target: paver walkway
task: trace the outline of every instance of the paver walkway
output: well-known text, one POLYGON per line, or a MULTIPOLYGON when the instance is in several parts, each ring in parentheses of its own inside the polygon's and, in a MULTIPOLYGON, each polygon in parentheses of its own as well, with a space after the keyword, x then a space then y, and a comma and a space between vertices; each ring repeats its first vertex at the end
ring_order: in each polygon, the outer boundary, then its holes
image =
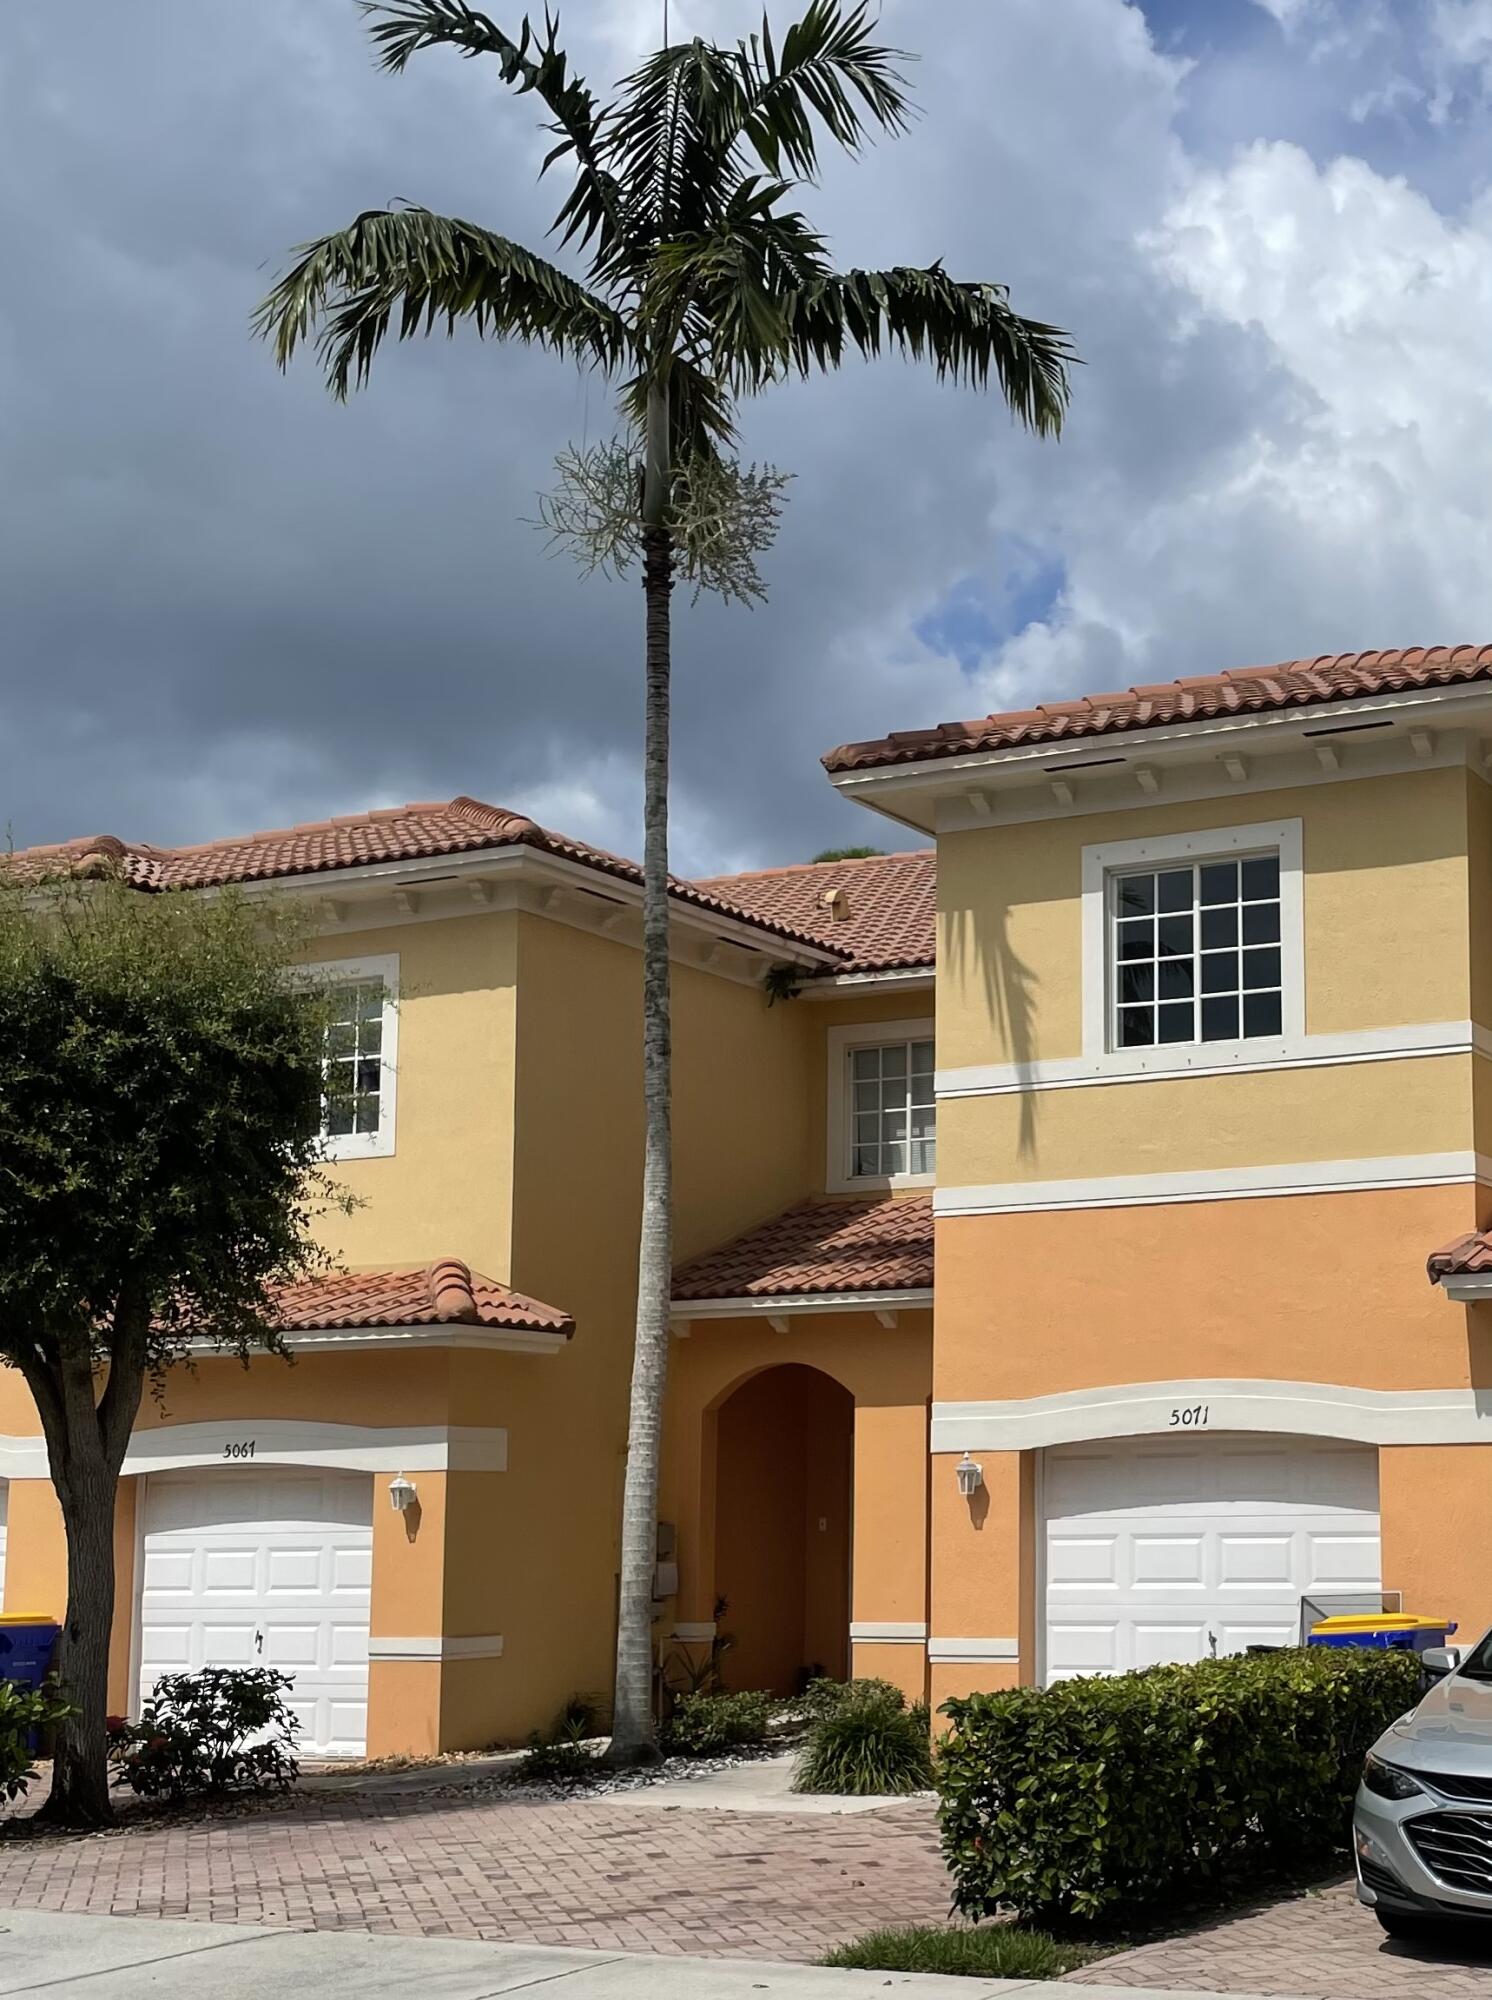
POLYGON ((1068 1985, 1299 1996, 1299 2000, 1396 2000, 1396 1996, 1420 1992, 1437 2000, 1492 2000, 1492 1925, 1483 1944, 1475 1935, 1459 1934, 1429 1949, 1389 1941, 1369 1912, 1358 1905, 1351 1884, 1345 1883, 1259 1909, 1223 1918, 1185 1936, 1107 1958, 1062 1982, 1068 1985))
POLYGON ((914 1803, 849 1818, 671 1810, 614 1800, 542 1802, 467 1795, 309 1793, 252 1816, 120 1831, 74 1839, 0 1841, 0 1907, 521 1941, 612 1950, 805 1960, 881 1924, 945 1921, 949 1899, 930 1806, 914 1803))

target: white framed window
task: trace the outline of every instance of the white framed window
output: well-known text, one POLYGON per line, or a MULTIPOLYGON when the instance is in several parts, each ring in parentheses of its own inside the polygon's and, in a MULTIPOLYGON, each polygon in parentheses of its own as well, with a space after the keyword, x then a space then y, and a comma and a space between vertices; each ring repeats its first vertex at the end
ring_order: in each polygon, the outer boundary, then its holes
POLYGON ((398 955, 394 954, 351 960, 326 962, 305 968, 323 986, 330 1004, 325 1035, 321 1129, 327 1159, 337 1160, 391 1156, 395 1149, 395 1114, 398 1018, 398 955))
POLYGON ((1291 820, 1098 845, 1083 849, 1083 1054, 1101 1071, 1208 1069, 1283 1055, 1305 1035, 1301 821, 1291 820))
POLYGON ((934 1184, 935 1168, 934 1027, 930 1018, 831 1028, 828 1033, 828 1127, 827 1186, 834 1192, 864 1191, 934 1184))

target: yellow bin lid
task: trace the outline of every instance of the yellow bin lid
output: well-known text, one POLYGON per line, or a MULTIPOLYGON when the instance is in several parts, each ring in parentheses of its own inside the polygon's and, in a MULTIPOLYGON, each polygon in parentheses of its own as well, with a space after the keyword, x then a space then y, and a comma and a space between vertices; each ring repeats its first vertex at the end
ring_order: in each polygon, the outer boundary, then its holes
POLYGON ((1448 1623, 1447 1619, 1399 1613, 1389 1613, 1376 1615, 1333 1616, 1310 1627, 1313 1634, 1367 1632, 1388 1630, 1401 1631, 1445 1628, 1448 1623))
POLYGON ((60 1621, 51 1613, 20 1613, 0 1614, 0 1625, 60 1625, 60 1621))

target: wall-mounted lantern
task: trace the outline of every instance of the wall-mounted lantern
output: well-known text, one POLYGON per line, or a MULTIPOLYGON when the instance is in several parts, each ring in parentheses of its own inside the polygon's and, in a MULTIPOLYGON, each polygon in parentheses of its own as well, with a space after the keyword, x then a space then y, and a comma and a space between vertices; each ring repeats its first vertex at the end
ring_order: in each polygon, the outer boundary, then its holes
POLYGON ((983 1468, 966 1451, 955 1468, 958 1487, 961 1496, 971 1498, 983 1484, 983 1468))
POLYGON ((400 1471, 390 1483, 388 1491, 391 1505, 396 1512, 403 1514, 417 1501, 417 1489, 415 1485, 400 1471))

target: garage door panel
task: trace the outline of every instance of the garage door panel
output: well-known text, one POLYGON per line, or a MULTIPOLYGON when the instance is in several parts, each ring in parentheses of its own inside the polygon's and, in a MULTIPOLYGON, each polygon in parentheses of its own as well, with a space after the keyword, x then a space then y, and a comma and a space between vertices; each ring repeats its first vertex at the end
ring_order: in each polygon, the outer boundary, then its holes
POLYGON ((1296 1641, 1302 1594, 1380 1589, 1376 1450, 1332 1441, 1219 1434, 1175 1439, 1116 1440, 1049 1450, 1043 1458, 1047 1679, 1116 1671, 1296 1641))
POLYGON ((1118 1537, 1113 1534, 1086 1537, 1068 1536, 1053 1540, 1049 1565, 1049 1582, 1053 1588, 1081 1587, 1085 1589, 1118 1583, 1118 1537))
POLYGON ((1061 1679, 1083 1674, 1111 1673, 1119 1670, 1119 1649, 1118 1626, 1112 1621, 1081 1622, 1065 1619, 1053 1622, 1050 1631, 1051 1679, 1061 1679))
POLYGON ((1350 1536, 1319 1533, 1310 1537, 1307 1567, 1308 1576, 1307 1589, 1342 1590, 1377 1588, 1381 1563, 1379 1538, 1375 1535, 1350 1536))
POLYGON ((1291 1590, 1296 1564, 1296 1538, 1288 1534, 1256 1535, 1221 1532, 1216 1537, 1219 1588, 1226 1589, 1267 1587, 1277 1590, 1291 1590))
POLYGON ((372 1480, 358 1475, 232 1469, 152 1477, 146 1484, 142 1513, 141 1696, 160 1672, 263 1665, 294 1676, 290 1702, 301 1750, 323 1755, 360 1754, 365 1737, 368 1609, 370 1595, 372 1480))
POLYGON ((303 1546, 270 1546, 265 1552, 265 1590, 270 1597, 299 1594, 321 1594, 326 1588, 325 1572, 329 1567, 329 1551, 309 1543, 303 1546))
POLYGON ((1160 1535, 1140 1530, 1130 1540, 1132 1584, 1135 1589, 1172 1588, 1204 1588, 1205 1541, 1202 1535, 1160 1535))
POLYGON ((188 1626, 176 1626, 157 1622, 141 1632, 141 1657, 142 1673, 188 1671, 191 1666, 191 1649, 192 1629, 188 1626))
POLYGON ((1197 1661, 1209 1654, 1208 1629, 1205 1621, 1149 1621, 1139 1617, 1132 1626, 1133 1657, 1129 1664, 1138 1669, 1168 1663, 1197 1661))

